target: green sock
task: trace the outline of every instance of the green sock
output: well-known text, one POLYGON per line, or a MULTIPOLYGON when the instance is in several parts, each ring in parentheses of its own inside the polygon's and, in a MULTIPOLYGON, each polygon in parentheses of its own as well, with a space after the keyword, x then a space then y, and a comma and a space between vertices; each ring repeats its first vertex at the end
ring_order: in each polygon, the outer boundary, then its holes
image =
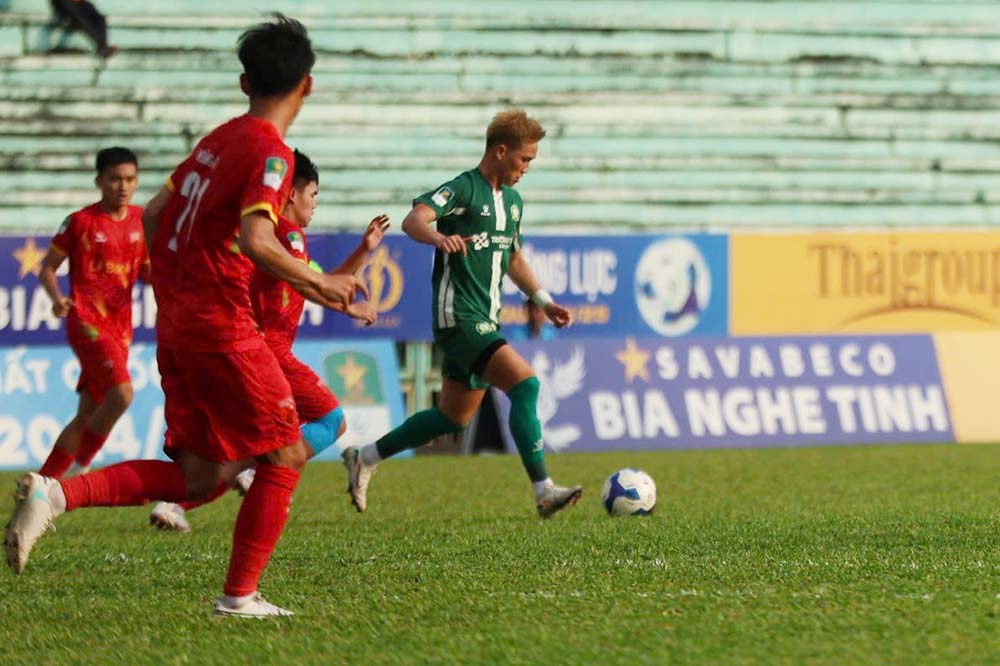
POLYGON ((384 459, 410 448, 416 448, 425 444, 438 436, 461 431, 465 427, 456 424, 449 420, 437 407, 414 414, 398 427, 386 434, 375 443, 379 456, 384 459))
POLYGON ((540 384, 536 377, 529 377, 511 388, 508 394, 511 404, 509 419, 509 426, 524 467, 532 482, 539 482, 548 478, 544 457, 544 448, 540 422, 537 417, 537 402, 540 384))

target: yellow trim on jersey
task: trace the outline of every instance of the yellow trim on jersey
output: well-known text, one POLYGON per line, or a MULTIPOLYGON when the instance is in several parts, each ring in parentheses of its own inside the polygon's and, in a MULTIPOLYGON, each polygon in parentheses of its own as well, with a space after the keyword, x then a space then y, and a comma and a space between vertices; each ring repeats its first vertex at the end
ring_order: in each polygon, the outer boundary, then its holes
POLYGON ((54 250, 63 256, 67 256, 68 252, 53 242, 54 243, 50 243, 49 249, 54 250))
POLYGON ((164 186, 169 192, 173 193, 175 190, 175 185, 173 184, 171 176, 167 176, 164 186))
POLYGON ((266 202, 260 202, 243 209, 240 213, 241 218, 258 211, 266 212, 272 222, 276 225, 278 224, 278 218, 271 204, 266 202))

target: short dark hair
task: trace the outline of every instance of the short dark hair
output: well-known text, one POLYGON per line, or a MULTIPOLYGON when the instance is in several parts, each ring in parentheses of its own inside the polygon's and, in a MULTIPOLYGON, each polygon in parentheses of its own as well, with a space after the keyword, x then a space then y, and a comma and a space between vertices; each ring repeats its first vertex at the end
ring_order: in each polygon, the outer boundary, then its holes
POLYGON ((138 170, 138 159, 134 152, 126 148, 117 146, 103 149, 98 152, 96 158, 95 165, 98 175, 102 175, 105 169, 123 164, 134 164, 138 170))
POLYGON ((259 24, 247 30, 238 38, 238 56, 246 74, 251 97, 273 97, 289 93, 310 73, 315 61, 315 55, 305 27, 299 21, 275 12, 272 21, 259 24))
POLYGON ((295 187, 300 188, 310 183, 319 183, 318 167, 308 156, 296 149, 294 153, 295 162, 293 184, 295 187))

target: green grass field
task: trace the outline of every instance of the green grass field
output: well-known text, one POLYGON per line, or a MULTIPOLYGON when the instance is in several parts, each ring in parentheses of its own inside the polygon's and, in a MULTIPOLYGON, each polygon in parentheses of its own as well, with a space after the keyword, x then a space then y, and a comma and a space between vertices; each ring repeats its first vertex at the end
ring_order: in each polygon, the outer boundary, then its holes
MULTIPOLYGON (((323 463, 309 468, 296 495, 288 528, 260 587, 268 599, 297 611, 295 618, 266 621, 212 618, 210 603, 222 585, 237 502, 234 494, 191 514, 193 533, 161 534, 146 526, 147 508, 83 510, 60 518, 57 532, 41 539, 23 576, 0 572, 0 664, 471 663, 507 664, 998 663, 1000 654, 1000 446, 931 446, 550 456, 550 468, 558 480, 585 484, 582 503, 550 522, 537 519, 516 457, 434 457, 387 463, 372 482, 368 514, 357 515, 347 501, 341 467, 323 463), (624 465, 642 466, 659 482, 660 502, 652 518, 609 519, 597 499, 606 475, 624 465)), ((15 474, 4 473, 0 482, 12 490, 15 474)), ((4 518, 13 504, 8 495, 0 503, 4 518)))

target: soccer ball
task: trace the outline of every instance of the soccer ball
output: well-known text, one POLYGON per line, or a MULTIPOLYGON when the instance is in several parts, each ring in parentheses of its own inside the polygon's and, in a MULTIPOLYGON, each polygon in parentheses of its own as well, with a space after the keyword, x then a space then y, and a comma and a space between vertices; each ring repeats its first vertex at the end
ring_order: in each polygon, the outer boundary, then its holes
POLYGON ((636 515, 649 515, 655 507, 657 496, 656 485, 652 478, 643 471, 632 468, 624 468, 611 475, 604 484, 601 495, 603 504, 608 514, 613 516, 636 515))

